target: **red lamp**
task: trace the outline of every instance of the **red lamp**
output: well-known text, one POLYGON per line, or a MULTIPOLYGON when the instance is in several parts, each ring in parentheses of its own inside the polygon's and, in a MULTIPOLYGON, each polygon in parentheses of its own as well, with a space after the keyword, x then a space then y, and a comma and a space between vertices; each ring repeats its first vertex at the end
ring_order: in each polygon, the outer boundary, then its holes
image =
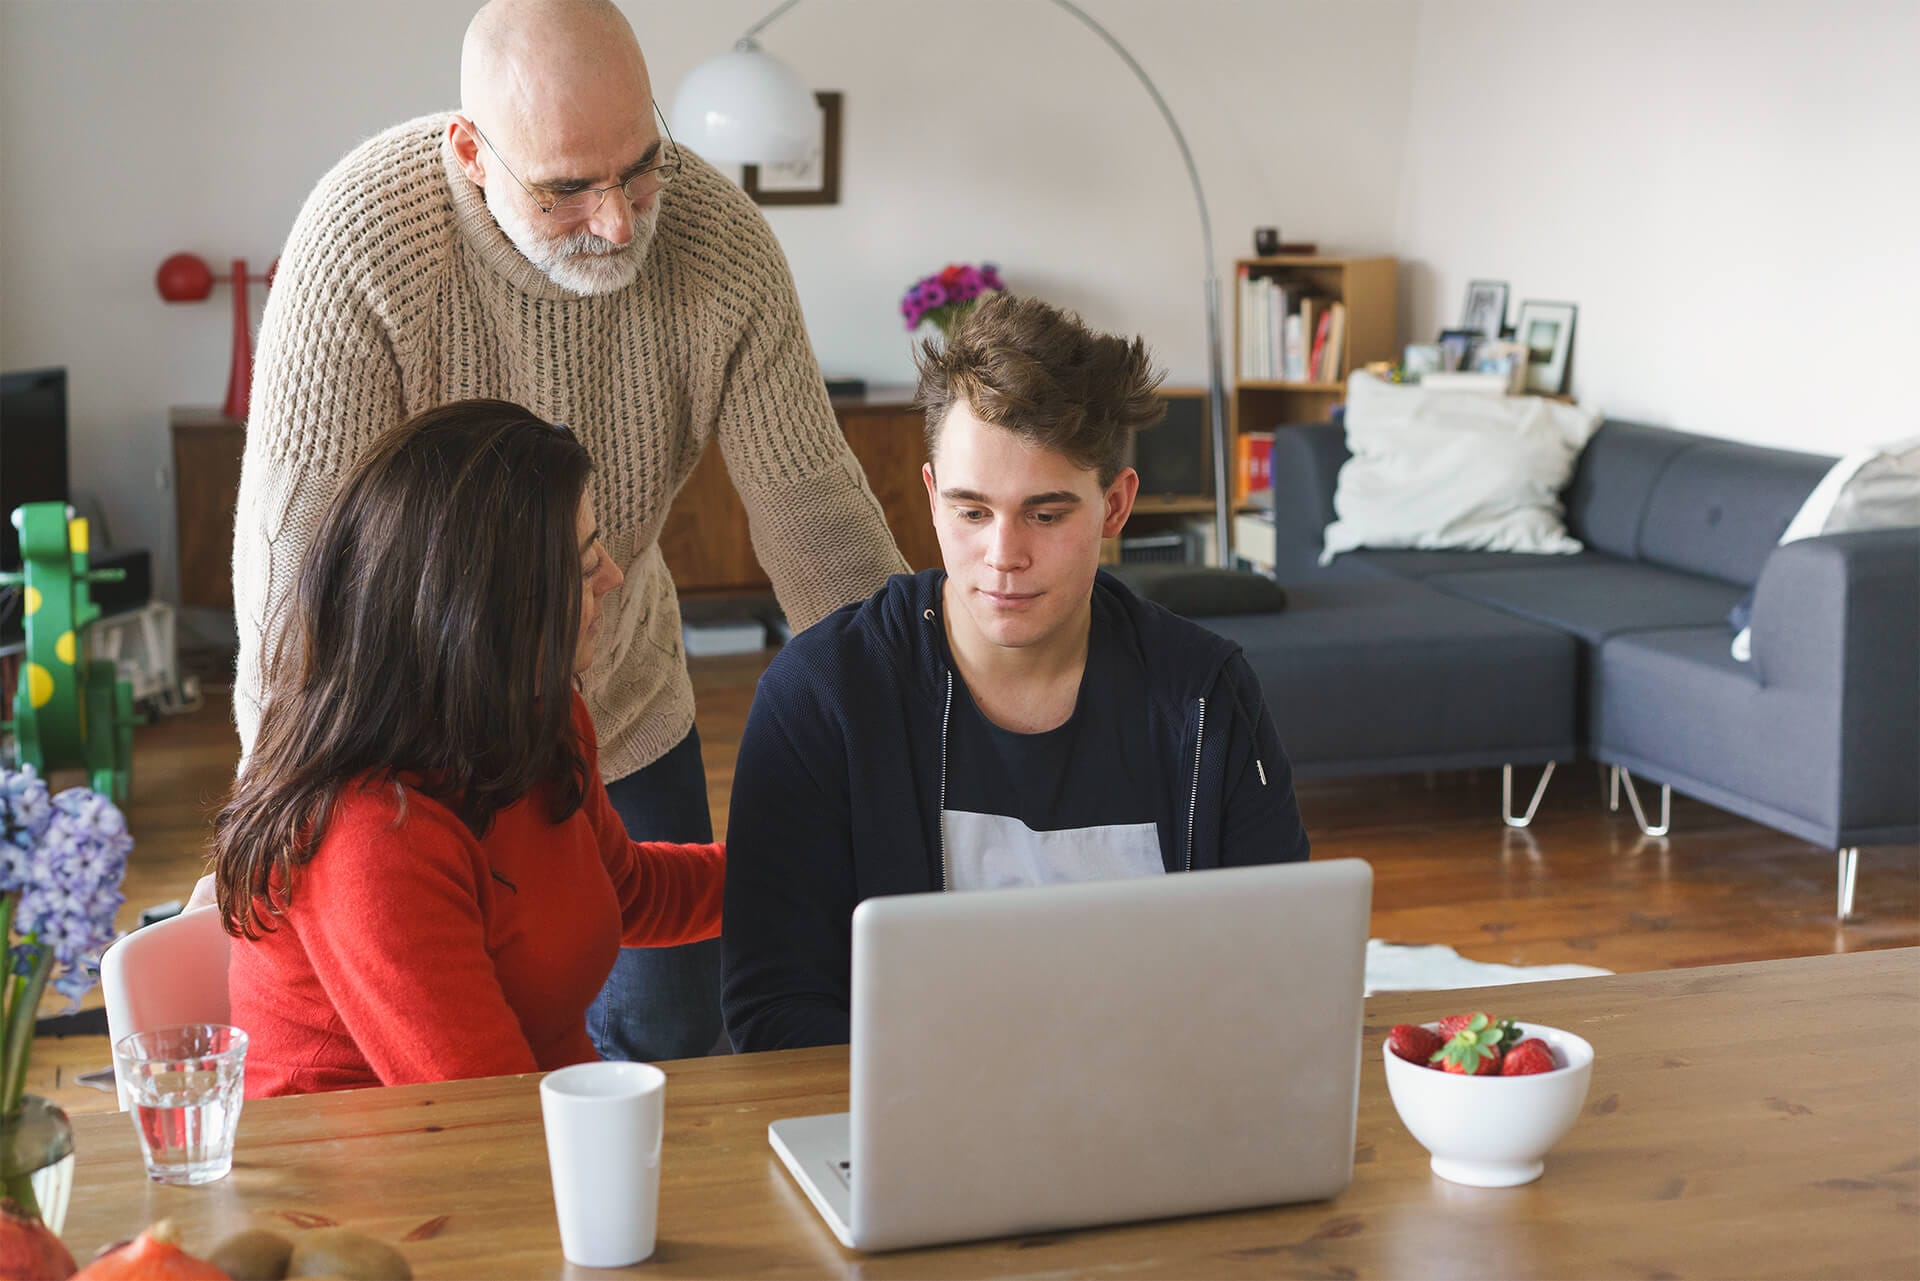
POLYGON ((251 354, 248 281, 258 281, 270 288, 278 265, 277 257, 264 275, 249 275, 245 259, 232 259, 230 273, 215 275, 205 260, 197 255, 183 252, 171 255, 161 263, 156 275, 156 288, 166 302, 198 302, 209 298, 215 283, 233 284, 234 332, 229 381, 223 412, 231 419, 245 420, 250 392, 251 354))

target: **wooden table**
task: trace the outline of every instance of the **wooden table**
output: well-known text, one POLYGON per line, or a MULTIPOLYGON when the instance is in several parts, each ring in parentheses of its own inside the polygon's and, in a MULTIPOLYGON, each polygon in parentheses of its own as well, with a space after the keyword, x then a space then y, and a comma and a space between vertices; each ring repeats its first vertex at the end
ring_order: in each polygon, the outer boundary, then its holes
MULTIPOLYGON (((1920 948, 1452 993, 1378 996, 1369 1002, 1353 1185, 1332 1202, 867 1257, 841 1250, 766 1144, 769 1120, 846 1108, 846 1051, 818 1050, 670 1063, 660 1247, 644 1272, 661 1276, 972 1276, 1273 1277, 1913 1277, 1920 1274, 1920 948), (1467 1189, 1437 1179, 1388 1102, 1376 1040, 1390 1024, 1480 1006, 1577 1031, 1598 1053, 1586 1114, 1550 1157, 1543 1180, 1516 1190, 1467 1189)), ((194 1249, 250 1224, 290 1230, 331 1220, 401 1244, 420 1277, 605 1275, 566 1267, 559 1251, 533 1076, 249 1103, 232 1178, 205 1189, 160 1188, 145 1182, 130 1123, 121 1115, 79 1117, 76 1189, 66 1237, 78 1258, 162 1215, 176 1218, 194 1249)))

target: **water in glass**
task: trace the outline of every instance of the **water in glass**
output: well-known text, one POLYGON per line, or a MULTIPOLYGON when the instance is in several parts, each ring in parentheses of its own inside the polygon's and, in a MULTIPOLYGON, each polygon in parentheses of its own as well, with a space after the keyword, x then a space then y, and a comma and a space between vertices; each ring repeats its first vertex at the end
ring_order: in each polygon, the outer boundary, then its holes
POLYGON ((126 1037, 115 1048, 120 1074, 127 1088, 150 1179, 161 1183, 195 1185, 223 1179, 231 1170, 235 1131, 241 1114, 245 1033, 220 1025, 189 1025, 126 1037))

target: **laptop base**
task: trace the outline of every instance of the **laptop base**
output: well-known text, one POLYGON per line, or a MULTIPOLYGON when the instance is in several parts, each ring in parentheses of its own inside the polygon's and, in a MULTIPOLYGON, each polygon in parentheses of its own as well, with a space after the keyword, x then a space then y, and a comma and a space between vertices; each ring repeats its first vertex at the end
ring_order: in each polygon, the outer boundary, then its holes
POLYGON ((851 1232, 852 1206, 850 1179, 851 1138, 848 1112, 786 1119, 773 1122, 768 1127, 769 1141, 795 1180, 838 1239, 848 1249, 856 1248, 851 1232))

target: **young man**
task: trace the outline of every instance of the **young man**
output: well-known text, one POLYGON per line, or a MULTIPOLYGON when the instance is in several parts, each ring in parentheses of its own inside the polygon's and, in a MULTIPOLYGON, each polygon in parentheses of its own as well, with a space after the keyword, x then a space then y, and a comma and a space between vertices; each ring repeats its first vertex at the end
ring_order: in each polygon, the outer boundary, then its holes
POLYGON ((918 359, 930 459, 922 470, 946 569, 893 578, 870 600, 843 608, 789 643, 762 678, 740 749, 732 795, 725 902, 723 1006, 734 1047, 745 1052, 848 1040, 852 909, 870 895, 1081 881, 1303 859, 1309 854, 1285 757, 1256 679, 1234 644, 1140 599, 1097 568, 1102 538, 1117 536, 1131 512, 1139 477, 1122 463, 1129 434, 1161 416, 1145 344, 1090 332, 1075 317, 1033 300, 997 296, 980 303, 918 359))
MULTIPOLYGON (((671 140, 657 111, 646 62, 627 20, 610 0, 492 0, 473 16, 461 52, 461 109, 404 122, 357 147, 321 180, 293 226, 262 324, 236 527, 233 586, 241 642, 233 708, 245 750, 257 729, 263 665, 294 589, 295 569, 337 487, 368 442, 409 414, 452 399, 507 397, 575 430, 594 457, 593 500, 626 587, 609 598, 583 691, 597 730, 609 796, 634 839, 697 843, 712 839, 707 794, 675 592, 657 542, 669 506, 705 450, 717 446, 751 520, 755 549, 796 628, 867 595, 904 566, 828 403, 785 260, 764 219, 735 184, 671 140)), ((707 1053, 720 1035, 718 942, 679 949, 625 949, 588 1021, 602 1055, 651 1060, 707 1053)))

